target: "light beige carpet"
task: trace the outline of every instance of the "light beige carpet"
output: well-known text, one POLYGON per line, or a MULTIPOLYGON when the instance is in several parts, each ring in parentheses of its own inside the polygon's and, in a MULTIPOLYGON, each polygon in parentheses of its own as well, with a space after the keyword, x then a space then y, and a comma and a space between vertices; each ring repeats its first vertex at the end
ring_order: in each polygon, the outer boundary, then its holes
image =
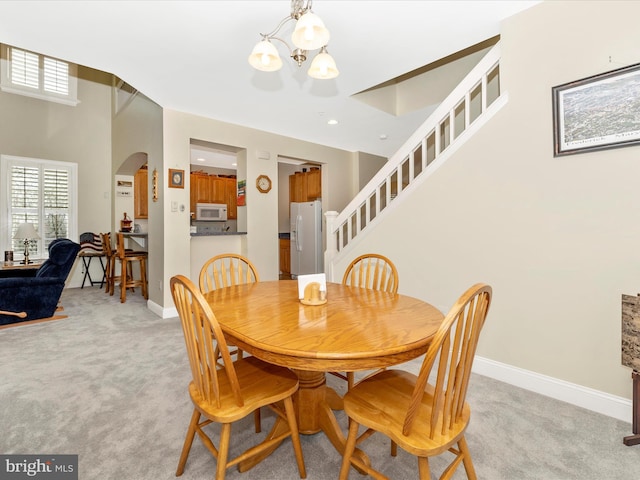
MULTIPOLYGON (((62 300, 68 319, 0 330, 0 453, 79 454, 79 479, 153 480, 173 478, 192 408, 186 391, 190 376, 179 319, 161 319, 148 310, 139 292, 128 294, 125 305, 94 287, 64 291, 62 300)), ((640 478, 640 447, 624 447, 622 437, 631 433, 629 424, 473 374, 468 397, 473 413, 467 437, 479 478, 487 480, 607 480, 640 478)), ((342 459, 322 434, 301 438, 309 479, 336 479, 342 459)), ((285 480, 299 478, 289 440, 285 442, 274 454, 252 470, 241 475, 234 468, 228 471, 227 479, 285 480)), ((389 440, 375 435, 363 447, 384 473, 398 480, 417 478, 416 459, 401 451, 395 459, 389 456, 389 440)), ((196 438, 182 478, 186 480, 213 479, 215 461, 196 438)), ((251 417, 234 429, 233 452, 247 446, 254 436, 251 417)), ((344 392, 344 383, 330 375, 327 382, 344 392)), ((443 462, 437 459, 432 462, 433 474, 442 470, 443 462)), ((263 414, 266 433, 273 419, 266 410, 263 414)), ((419 363, 412 362, 401 367, 414 370, 419 363)), ((339 420, 346 430, 346 418, 338 411, 339 420)), ((453 478, 465 479, 463 468, 453 478)), ((351 479, 364 478, 352 470, 351 479)))

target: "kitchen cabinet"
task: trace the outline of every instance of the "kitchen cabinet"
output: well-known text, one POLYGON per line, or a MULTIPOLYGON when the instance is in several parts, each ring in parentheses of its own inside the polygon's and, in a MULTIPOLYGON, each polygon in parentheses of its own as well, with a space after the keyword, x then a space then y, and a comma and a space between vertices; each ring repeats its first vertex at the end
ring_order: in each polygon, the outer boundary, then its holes
POLYGON ((307 193, 307 201, 311 200, 315 200, 322 197, 321 186, 321 172, 320 168, 312 168, 306 173, 307 193))
POLYGON ((290 262, 290 239, 279 238, 279 269, 283 275, 290 275, 291 271, 290 262))
POLYGON ((209 200, 210 196, 209 189, 210 191, 209 182, 209 175, 197 173, 195 174, 192 173, 190 177, 191 179, 191 188, 190 195, 194 204, 197 203, 211 203, 209 200))
POLYGON ((307 186, 306 177, 305 173, 301 172, 296 172, 295 174, 290 176, 290 202, 303 202, 307 200, 307 186))
POLYGON ((226 203, 227 200, 225 191, 226 187, 226 179, 221 177, 210 175, 209 178, 209 203, 226 203))
POLYGON ((294 174, 289 176, 289 192, 290 202, 303 202, 315 200, 322 197, 321 188, 321 172, 320 168, 313 168, 305 172, 297 172, 294 174))
POLYGON ((236 178, 231 178, 219 177, 216 175, 210 175, 204 172, 192 172, 190 175, 190 212, 196 212, 196 203, 213 203, 226 204, 228 219, 233 220, 237 219, 237 209, 236 178))
POLYGON ((145 166, 137 171, 134 177, 134 219, 148 219, 148 170, 145 166))

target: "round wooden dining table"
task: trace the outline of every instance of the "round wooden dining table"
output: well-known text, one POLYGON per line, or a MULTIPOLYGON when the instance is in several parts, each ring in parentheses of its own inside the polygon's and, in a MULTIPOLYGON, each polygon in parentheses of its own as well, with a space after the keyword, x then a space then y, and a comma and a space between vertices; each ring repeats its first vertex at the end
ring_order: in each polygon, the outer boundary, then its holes
MULTIPOLYGON (((353 371, 375 369, 399 364, 424 354, 444 316, 438 309, 423 301, 413 297, 327 282, 327 303, 320 305, 304 305, 299 301, 298 282, 294 280, 279 280, 237 285, 208 292, 205 296, 229 342, 267 362, 291 368, 298 374, 299 390, 295 400, 300 433, 311 434, 323 431, 341 455, 346 440, 332 410, 342 410, 342 398, 326 384, 325 372, 333 371, 353 371)), ((270 434, 276 437, 279 427, 277 422, 270 434)), ((247 470, 251 465, 243 465, 240 470, 247 470)))

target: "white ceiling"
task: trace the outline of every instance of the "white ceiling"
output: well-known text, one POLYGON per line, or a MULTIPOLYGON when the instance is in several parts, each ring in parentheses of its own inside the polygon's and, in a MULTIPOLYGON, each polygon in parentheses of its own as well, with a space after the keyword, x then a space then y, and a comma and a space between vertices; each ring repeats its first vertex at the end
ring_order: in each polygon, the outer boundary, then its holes
MULTIPOLYGON (((305 74, 312 57, 300 68, 288 57, 284 47, 276 43, 284 63, 283 69, 275 73, 257 72, 249 66, 247 59, 261 32, 268 33, 290 12, 290 1, 153 1, 2 1, 0 13, 0 42, 52 56, 115 74, 165 108, 177 110, 351 151, 359 151, 386 156, 391 156, 424 120, 433 106, 397 117, 352 98, 355 94, 499 34, 501 20, 533 5, 539 1, 478 0, 464 1, 379 1, 315 0, 313 9, 331 32, 329 51, 336 61, 340 74, 335 80, 314 80, 305 74), (329 126, 328 119, 338 119, 339 125, 329 126)), ((288 40, 293 22, 281 34, 288 40)))

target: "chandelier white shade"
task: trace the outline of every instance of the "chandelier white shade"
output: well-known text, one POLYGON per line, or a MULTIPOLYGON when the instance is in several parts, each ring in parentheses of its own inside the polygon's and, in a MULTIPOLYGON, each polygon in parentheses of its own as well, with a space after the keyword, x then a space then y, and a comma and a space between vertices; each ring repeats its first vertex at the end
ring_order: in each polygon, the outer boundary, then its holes
POLYGON ((328 53, 326 47, 330 38, 330 34, 321 19, 311 11, 312 0, 291 0, 291 12, 289 16, 284 18, 272 32, 267 34, 260 33, 262 40, 256 44, 248 58, 249 64, 254 68, 261 71, 271 72, 279 70, 283 63, 272 40, 276 40, 286 46, 292 59, 300 66, 307 59, 309 51, 320 49, 319 53, 314 59, 308 71, 309 76, 318 79, 329 79, 337 77, 339 73, 334 60, 328 53), (283 39, 277 36, 282 27, 293 20, 297 21, 291 37, 294 49, 283 39))
POLYGON ((339 73, 334 60, 327 52, 326 46, 322 46, 320 52, 314 59, 307 73, 313 78, 320 79, 329 79, 337 77, 339 73))
POLYGON ((305 50, 315 50, 328 44, 330 37, 330 33, 325 27, 323 21, 316 15, 309 11, 298 19, 297 23, 291 38, 294 45, 299 48, 305 50))
POLYGON ((249 58, 249 64, 258 70, 270 72, 279 70, 282 66, 282 61, 274 45, 269 40, 265 39, 256 44, 249 58))

